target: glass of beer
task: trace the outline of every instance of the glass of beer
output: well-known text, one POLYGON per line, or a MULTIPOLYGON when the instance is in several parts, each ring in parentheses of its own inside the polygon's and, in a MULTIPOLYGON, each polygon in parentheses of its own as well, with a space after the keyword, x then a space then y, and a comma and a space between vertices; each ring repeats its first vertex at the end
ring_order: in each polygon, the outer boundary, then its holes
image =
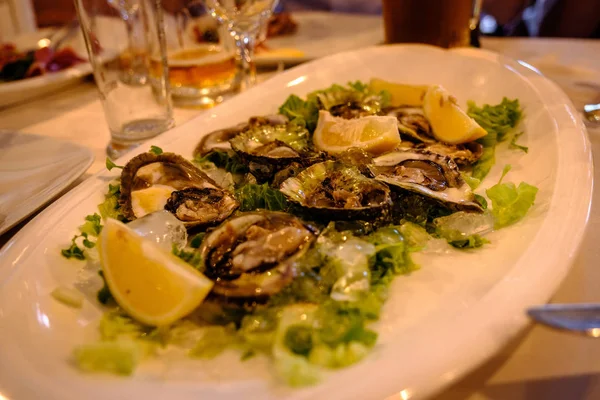
POLYGON ((429 44, 446 48, 464 46, 469 46, 477 36, 472 37, 478 27, 479 13, 481 5, 481 0, 383 0, 382 4, 386 43, 404 43, 408 42, 429 44))
MULTIPOLYGON (((167 49, 168 74, 173 102, 176 106, 191 108, 206 108, 214 106, 223 100, 223 96, 238 89, 239 85, 239 76, 236 66, 235 45, 226 28, 222 26, 207 13, 202 3, 195 1, 184 3, 179 0, 163 0, 162 4, 165 13, 164 26, 167 49)), ((161 75, 160 58, 150 60, 152 77, 161 75)))

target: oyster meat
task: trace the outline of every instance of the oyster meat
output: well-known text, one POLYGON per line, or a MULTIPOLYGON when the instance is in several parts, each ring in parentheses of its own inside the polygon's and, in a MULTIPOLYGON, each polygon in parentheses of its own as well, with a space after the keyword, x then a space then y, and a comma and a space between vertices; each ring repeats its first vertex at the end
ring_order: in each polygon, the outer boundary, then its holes
POLYGON ((452 210, 483 212, 481 205, 477 203, 471 189, 462 178, 456 164, 448 157, 424 151, 410 150, 391 152, 374 159, 369 168, 375 179, 389 185, 420 194, 435 200, 452 210))
POLYGON ((418 142, 427 143, 436 143, 437 141, 433 136, 431 127, 423 112, 422 108, 404 106, 386 110, 386 115, 395 116, 398 120, 398 126, 400 133, 403 138, 418 142))
POLYGON ((163 153, 159 155, 151 153, 144 153, 135 157, 125 166, 121 175, 121 193, 119 202, 123 215, 130 220, 140 218, 150 213, 165 209, 171 212, 189 228, 199 226, 208 226, 220 223, 232 214, 239 205, 236 199, 229 193, 219 188, 210 178, 191 163, 180 156, 172 153, 163 153))
POLYGON ((350 220, 354 219, 373 220, 387 217, 392 201, 388 186, 361 174, 358 168, 345 165, 339 162, 331 161, 326 161, 312 165, 297 175, 286 180, 280 186, 281 192, 291 201, 307 211, 311 217, 329 220, 350 220))
POLYGON ((450 145, 439 142, 431 143, 430 144, 422 143, 418 144, 413 148, 449 157, 458 165, 464 166, 473 164, 479 160, 483 153, 483 146, 479 143, 474 141, 468 143, 456 145, 450 145))
POLYGON ((200 249, 205 270, 204 274, 215 282, 212 293, 218 297, 246 301, 263 300, 283 289, 295 277, 295 261, 302 256, 316 237, 316 230, 289 213, 263 211, 244 213, 225 222, 206 236, 200 249))

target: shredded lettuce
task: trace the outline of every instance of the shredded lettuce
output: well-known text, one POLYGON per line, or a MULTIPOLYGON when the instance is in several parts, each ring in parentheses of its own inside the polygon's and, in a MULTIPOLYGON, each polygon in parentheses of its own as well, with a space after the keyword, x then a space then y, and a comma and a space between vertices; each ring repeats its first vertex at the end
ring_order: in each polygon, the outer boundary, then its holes
POLYGON ((482 157, 473 166, 472 177, 481 181, 486 177, 495 163, 495 148, 498 143, 504 141, 509 133, 519 122, 522 117, 522 111, 518 99, 510 100, 504 97, 501 103, 494 106, 486 104, 481 107, 476 106, 474 102, 468 102, 468 109, 467 114, 471 117, 489 133, 477 141, 484 146, 482 157))
POLYGON ((461 249, 477 248, 481 247, 485 244, 491 243, 490 241, 483 237, 479 235, 475 234, 476 235, 471 235, 464 239, 460 240, 450 241, 449 244, 456 248, 461 249))
MULTIPOLYGON (((273 345, 273 354, 275 369, 280 378, 292 387, 307 386, 317 383, 320 379, 321 372, 318 366, 312 365, 305 355, 300 355, 292 351, 286 344, 286 337, 289 328, 296 329, 303 327, 312 331, 312 327, 314 323, 314 316, 317 306, 309 304, 297 304, 283 309, 278 324, 273 345)), ((310 354, 310 349, 306 354, 310 354)))
POLYGON ((486 190, 486 194, 492 203, 492 211, 495 221, 494 225, 495 229, 499 229, 517 222, 523 218, 534 203, 538 190, 535 186, 522 182, 517 186, 513 183, 502 183, 503 179, 510 169, 510 166, 506 166, 499 183, 486 190))
POLYGON ((106 168, 110 171, 114 168, 121 169, 125 168, 123 167, 125 166, 120 166, 116 164, 108 157, 107 156, 105 163, 106 168))
POLYGON ((203 334, 201 339, 197 343, 195 347, 190 350, 189 355, 196 358, 211 359, 221 354, 225 350, 239 344, 239 341, 234 324, 230 324, 225 326, 210 326, 203 328, 203 334))
POLYGON ((461 171, 461 176, 463 179, 469 186, 472 190, 474 190, 480 185, 481 181, 478 179, 469 174, 462 172, 461 171))
POLYGON ((172 253, 195 268, 201 272, 205 269, 203 267, 201 253, 195 249, 189 251, 185 249, 180 249, 174 244, 172 248, 172 253))
POLYGON ((107 372, 122 375, 131 375, 142 357, 144 352, 141 346, 136 341, 112 341, 110 342, 99 342, 80 346, 75 349, 73 354, 76 365, 83 371, 92 372, 107 372))
POLYGON ((149 152, 155 154, 155 155, 159 155, 163 153, 163 152, 162 148, 152 145, 150 148, 149 152))
MULTIPOLYGON (((519 122, 523 114, 518 99, 510 100, 505 97, 499 104, 495 105, 486 104, 481 107, 476 106, 472 101, 468 102, 468 115, 474 119, 477 123, 489 133, 491 132, 495 133, 497 142, 501 142, 505 140, 508 134, 519 122)), ((486 145, 485 136, 480 143, 486 145)))
POLYGON ((509 148, 523 151, 524 153, 528 153, 528 147, 521 145, 520 145, 516 143, 519 138, 525 133, 523 132, 519 132, 514 134, 510 142, 509 147, 509 148))
POLYGON ((410 257, 408 246, 398 226, 389 226, 379 229, 369 236, 368 240, 375 245, 376 255, 376 265, 381 269, 386 270, 390 269, 396 275, 409 273, 418 269, 418 266, 413 263, 410 257))
POLYGON ((91 249, 95 247, 96 243, 95 241, 91 241, 90 238, 98 236, 102 228, 100 221, 100 215, 95 213, 92 215, 85 216, 85 223, 79 227, 80 234, 76 235, 72 238, 70 247, 61 250, 61 254, 67 259, 74 258, 80 260, 86 260, 86 249, 91 249))
POLYGON ((98 207, 101 217, 105 219, 110 218, 116 219, 122 221, 124 220, 124 218, 120 211, 119 199, 120 195, 120 182, 116 182, 115 184, 109 184, 109 188, 107 193, 106 193, 104 202, 98 205, 98 207))
POLYGON ((277 189, 273 189, 266 183, 261 185, 257 184, 247 184, 242 186, 235 191, 235 196, 240 203, 240 211, 253 211, 257 209, 265 209, 273 211, 285 211, 290 207, 284 195, 277 189))
POLYGON ((316 97, 310 98, 306 101, 295 95, 290 95, 279 109, 279 113, 288 117, 292 121, 296 121, 296 123, 301 124, 300 120, 305 122, 304 123, 309 132, 313 132, 316 127, 318 120, 318 112, 319 110, 316 97))
POLYGON ((211 162, 216 166, 224 169, 228 172, 235 174, 243 174, 248 172, 248 168, 240 159, 236 152, 230 151, 213 151, 203 156, 195 158, 195 162, 202 164, 206 162, 211 162))

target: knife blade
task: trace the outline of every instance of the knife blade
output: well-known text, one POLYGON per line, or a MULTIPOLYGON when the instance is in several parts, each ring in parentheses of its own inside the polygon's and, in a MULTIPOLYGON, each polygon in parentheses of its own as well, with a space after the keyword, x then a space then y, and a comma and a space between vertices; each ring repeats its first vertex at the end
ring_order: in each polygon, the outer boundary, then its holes
POLYGON ((538 322, 553 328, 582 334, 596 338, 600 337, 600 304, 549 304, 530 308, 526 311, 529 317, 538 322))

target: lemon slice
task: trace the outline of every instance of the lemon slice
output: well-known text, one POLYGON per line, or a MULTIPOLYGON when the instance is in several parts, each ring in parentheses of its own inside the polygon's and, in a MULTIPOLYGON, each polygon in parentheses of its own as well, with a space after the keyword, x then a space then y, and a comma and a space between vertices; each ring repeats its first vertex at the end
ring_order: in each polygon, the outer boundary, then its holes
POLYGON ((429 88, 425 95, 423 102, 423 109, 425 117, 429 120, 434 137, 440 141, 450 144, 458 144, 471 142, 488 134, 475 120, 470 117, 458 106, 455 98, 449 94, 450 93, 441 86, 437 85, 429 88))
POLYGON ((112 294, 116 301, 128 314, 141 323, 153 326, 167 325, 187 315, 199 305, 211 290, 213 282, 182 260, 139 235, 124 224, 114 219, 107 219, 99 240, 100 259, 105 279, 112 294))
POLYGON ((318 123, 313 136, 313 142, 318 149, 334 154, 342 152, 352 147, 357 147, 376 155, 392 150, 401 142, 396 118, 392 116, 370 116, 354 119, 346 119, 333 116, 328 111, 320 111, 319 116, 318 123))
POLYGON ((422 107, 424 96, 429 86, 425 85, 412 85, 389 82, 378 78, 374 78, 370 81, 370 85, 373 90, 377 92, 384 90, 390 93, 391 97, 390 106, 394 107, 403 106, 403 105, 407 106, 422 107))

